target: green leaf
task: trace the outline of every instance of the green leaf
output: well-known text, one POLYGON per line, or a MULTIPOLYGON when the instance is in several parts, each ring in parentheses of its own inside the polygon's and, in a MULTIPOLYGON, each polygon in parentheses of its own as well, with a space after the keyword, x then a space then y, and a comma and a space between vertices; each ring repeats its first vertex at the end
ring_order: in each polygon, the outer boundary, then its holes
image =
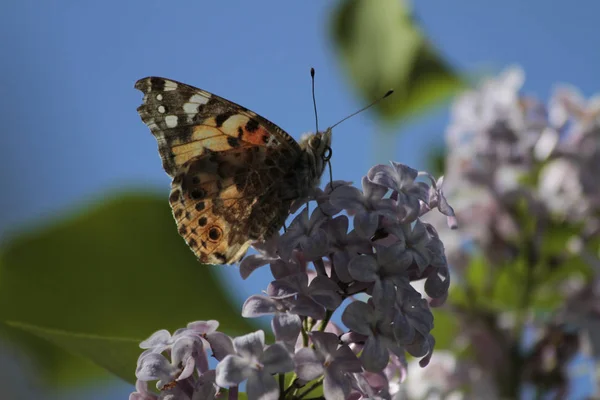
POLYGON ((368 101, 381 97, 391 88, 395 90, 394 94, 377 105, 376 110, 381 116, 389 121, 399 120, 423 110, 448 97, 464 86, 463 81, 439 55, 424 36, 413 20, 405 3, 399 0, 366 1, 362 0, 342 0, 334 11, 332 21, 332 37, 344 67, 361 95, 368 101))
MULTIPOLYGON (((244 334, 257 328, 240 316, 240 309, 233 307, 215 275, 217 267, 200 265, 178 234, 165 196, 125 194, 120 195, 44 228, 25 233, 4 244, 0 252, 0 319, 33 333, 78 354, 84 355, 100 365, 106 366, 104 360, 96 359, 98 352, 93 349, 82 350, 92 337, 132 338, 139 341, 160 329, 174 330, 196 320, 216 319, 220 321, 220 330, 232 335, 244 334), (76 340, 71 346, 66 338, 73 332, 85 334, 86 340, 76 340)), ((48 380, 55 383, 76 380, 98 374, 98 370, 52 346, 46 345, 27 334, 17 334, 19 339, 38 359, 44 368, 48 380)), ((134 382, 135 359, 126 359, 128 368, 118 368, 120 377, 129 370, 128 381, 134 382)), ((14 338, 16 329, 8 329, 8 333, 14 338)))
POLYGON ((458 319, 448 310, 443 308, 433 308, 432 311, 434 318, 434 327, 431 333, 434 337, 436 341, 435 348, 448 350, 452 349, 456 343, 456 338, 460 329, 458 325, 458 319))
MULTIPOLYGON (((507 263, 497 266, 496 280, 493 294, 489 300, 491 308, 498 312, 502 310, 516 311, 522 306, 522 301, 523 295, 526 285, 527 268, 530 268, 522 257, 515 260, 511 263, 507 263)), ((536 287, 532 287, 530 291, 535 292, 536 287)))
POLYGON ((135 363, 141 351, 139 347, 139 340, 122 338, 104 337, 96 335, 78 334, 57 330, 43 328, 32 325, 17 322, 7 321, 7 325, 30 333, 46 340, 62 348, 67 349, 72 353, 87 359, 92 360, 99 366, 122 378, 122 379, 133 383, 131 378, 132 372, 131 368, 135 363))

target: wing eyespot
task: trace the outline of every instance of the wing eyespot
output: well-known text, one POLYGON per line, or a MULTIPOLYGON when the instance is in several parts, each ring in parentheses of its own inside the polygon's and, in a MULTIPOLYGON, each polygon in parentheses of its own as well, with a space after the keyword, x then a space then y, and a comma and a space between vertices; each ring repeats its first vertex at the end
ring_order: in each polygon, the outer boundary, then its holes
POLYGON ((223 232, 221 228, 217 226, 214 226, 210 228, 208 235, 208 237, 211 242, 218 242, 221 238, 223 236, 223 232))

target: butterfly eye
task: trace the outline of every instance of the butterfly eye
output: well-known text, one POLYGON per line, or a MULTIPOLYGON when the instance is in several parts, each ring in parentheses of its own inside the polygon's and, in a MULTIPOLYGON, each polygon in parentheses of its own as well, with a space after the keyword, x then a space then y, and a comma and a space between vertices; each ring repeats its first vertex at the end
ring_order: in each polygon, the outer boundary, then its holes
POLYGON ((313 149, 318 149, 321 143, 321 140, 319 136, 314 136, 310 138, 309 142, 309 146, 313 149))
POLYGON ((332 155, 332 151, 331 147, 327 146, 326 147, 324 150, 322 157, 323 161, 327 162, 331 159, 332 155))

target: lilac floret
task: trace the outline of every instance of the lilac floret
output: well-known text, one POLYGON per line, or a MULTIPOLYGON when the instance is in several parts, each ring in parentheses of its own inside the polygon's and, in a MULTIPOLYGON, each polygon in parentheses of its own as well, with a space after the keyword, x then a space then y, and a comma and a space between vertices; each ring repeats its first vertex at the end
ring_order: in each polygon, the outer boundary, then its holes
POLYGON ((362 367, 360 362, 350 348, 345 345, 341 345, 337 336, 331 333, 317 332, 312 332, 310 335, 311 340, 314 345, 314 349, 308 348, 302 348, 295 354, 294 359, 296 366, 296 372, 299 378, 305 381, 310 381, 324 374, 324 382, 323 387, 326 399, 345 399, 348 395, 350 391, 350 377, 349 373, 362 371, 362 367))
POLYGON ((294 369, 293 361, 286 348, 280 344, 276 343, 265 348, 264 332, 260 330, 253 333, 238 337, 233 340, 235 353, 224 358, 216 368, 216 383, 222 387, 236 386, 247 379, 247 393, 250 400, 258 399, 265 400, 271 399, 277 400, 279 395, 279 388, 271 374, 288 372, 294 369))

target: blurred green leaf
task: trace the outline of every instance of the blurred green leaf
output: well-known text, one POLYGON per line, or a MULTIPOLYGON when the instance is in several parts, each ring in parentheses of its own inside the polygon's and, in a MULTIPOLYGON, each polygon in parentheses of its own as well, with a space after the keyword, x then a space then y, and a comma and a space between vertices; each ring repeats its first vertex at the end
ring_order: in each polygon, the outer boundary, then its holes
POLYGON ((482 255, 478 254, 473 256, 465 270, 465 280, 468 290, 471 294, 471 297, 475 295, 475 299, 472 298, 469 300, 479 302, 481 296, 485 297, 485 289, 488 285, 491 272, 486 259, 482 255))
MULTIPOLYGON (((523 259, 516 259, 514 262, 497 266, 496 280, 492 297, 490 303, 496 311, 514 311, 520 309, 522 306, 523 295, 526 285, 525 281, 527 273, 529 267, 523 259)), ((535 289, 531 287, 531 292, 535 289)))
POLYGON ((436 341, 435 348, 438 349, 444 349, 448 350, 454 348, 455 343, 459 330, 457 315, 453 315, 449 308, 441 307, 443 308, 433 308, 432 311, 434 318, 434 326, 432 333, 436 341))
POLYGON ((565 221, 554 221, 546 226, 543 232, 540 250, 543 256, 547 259, 553 256, 558 256, 565 253, 569 240, 576 237, 579 237, 584 228, 584 223, 569 223, 565 221))
POLYGON ((429 150, 426 158, 427 162, 427 169, 433 176, 438 177, 443 176, 446 168, 447 148, 442 144, 432 144, 429 150))
POLYGON ((453 94, 464 85, 461 79, 439 55, 428 42, 412 18, 405 2, 398 0, 365 1, 361 0, 342 0, 333 12, 332 27, 332 37, 345 68, 361 95, 368 101, 381 97, 390 87, 395 90, 394 95, 379 103, 376 109, 381 116, 389 121, 398 120, 425 109, 453 94))
POLYGON ((142 350, 139 347, 139 340, 133 339, 117 338, 83 334, 78 334, 57 330, 47 329, 27 324, 15 322, 7 321, 8 325, 14 328, 21 329, 32 334, 45 339, 54 344, 86 359, 92 360, 99 366, 127 381, 134 383, 132 379, 132 365, 135 365, 137 359, 142 350))
MULTIPOLYGON (((0 254, 0 319, 4 321, 16 321, 22 326, 45 327, 26 330, 62 346, 66 341, 58 341, 59 334, 49 335, 54 330, 106 337, 124 337, 142 341, 155 331, 163 328, 172 331, 194 320, 216 319, 220 321, 220 330, 232 335, 242 334, 255 329, 228 300, 225 289, 220 286, 215 275, 216 267, 200 265, 178 234, 165 196, 125 194, 115 197, 87 210, 41 229, 23 234, 4 244, 0 254)), ((18 337, 39 360, 52 383, 72 381, 99 372, 89 368, 90 364, 73 358, 63 351, 39 341, 26 334, 18 337)), ((128 381, 134 381, 135 359, 127 359, 128 381)), ((97 353, 68 347, 80 354, 90 356, 97 353)), ((80 341, 79 347, 90 342, 80 341)), ((103 360, 93 360, 103 366, 103 360)), ((13 328, 9 335, 16 335, 13 328)))

